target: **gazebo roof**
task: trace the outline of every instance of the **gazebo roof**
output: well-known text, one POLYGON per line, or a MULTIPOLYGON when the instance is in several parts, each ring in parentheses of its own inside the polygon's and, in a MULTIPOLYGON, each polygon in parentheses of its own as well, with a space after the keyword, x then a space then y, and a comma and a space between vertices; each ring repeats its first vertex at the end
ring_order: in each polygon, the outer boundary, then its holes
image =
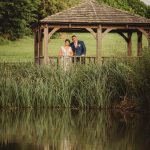
POLYGON ((83 3, 82 3, 75 7, 73 7, 69 9, 55 14, 47 17, 41 20, 41 23, 64 24, 62 23, 66 24, 68 23, 75 24, 115 24, 150 24, 150 19, 147 19, 143 17, 121 10, 108 6, 104 4, 100 4, 92 0, 93 1, 86 1, 83 3))

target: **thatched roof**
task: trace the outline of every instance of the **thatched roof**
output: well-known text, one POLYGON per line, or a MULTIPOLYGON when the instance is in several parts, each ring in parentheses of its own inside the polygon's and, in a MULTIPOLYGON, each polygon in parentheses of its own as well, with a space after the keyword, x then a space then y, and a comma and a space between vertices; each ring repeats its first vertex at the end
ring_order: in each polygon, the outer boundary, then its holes
POLYGON ((125 11, 121 10, 108 6, 104 4, 100 4, 94 1, 87 1, 83 3, 82 3, 75 7, 73 7, 69 9, 55 14, 47 17, 42 20, 41 19, 41 23, 54 23, 61 24, 65 23, 78 24, 76 23, 85 24, 98 24, 96 23, 103 24, 150 24, 150 19, 147 19, 143 17, 133 14, 129 13, 125 11))

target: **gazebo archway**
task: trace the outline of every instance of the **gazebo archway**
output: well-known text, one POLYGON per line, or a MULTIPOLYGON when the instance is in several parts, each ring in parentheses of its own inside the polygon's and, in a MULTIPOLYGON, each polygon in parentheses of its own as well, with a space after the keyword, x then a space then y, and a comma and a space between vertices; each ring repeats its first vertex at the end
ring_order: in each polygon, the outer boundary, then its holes
POLYGON ((107 34, 111 32, 116 33, 123 37, 123 38, 127 44, 127 53, 130 58, 132 55, 132 42, 131 38, 133 33, 137 33, 137 56, 141 56, 142 54, 142 35, 143 35, 147 38, 148 42, 148 47, 150 50, 150 20, 143 17, 137 16, 111 7, 103 4, 101 5, 94 1, 90 1, 90 4, 87 0, 87 2, 81 4, 77 6, 70 9, 45 18, 37 25, 34 28, 34 35, 35 43, 34 41, 35 53, 35 63, 40 64, 48 64, 49 62, 48 49, 48 39, 56 32, 60 30, 65 31, 80 31, 85 30, 88 32, 90 32, 96 41, 96 56, 97 62, 101 62, 102 60, 102 40, 107 34), (89 11, 89 17, 87 14, 89 11), (105 9, 107 11, 102 11, 105 9), (65 20, 64 18, 65 15, 65 20))

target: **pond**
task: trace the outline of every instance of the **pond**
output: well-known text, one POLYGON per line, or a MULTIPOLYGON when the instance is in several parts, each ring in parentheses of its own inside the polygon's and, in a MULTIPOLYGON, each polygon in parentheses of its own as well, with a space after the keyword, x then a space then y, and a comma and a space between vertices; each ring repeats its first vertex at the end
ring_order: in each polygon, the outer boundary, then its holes
POLYGON ((61 110, 24 110, 20 111, 16 110, 2 111, 1 109, 0 118, 0 150, 148 150, 150 147, 150 114, 127 113, 118 111, 93 111, 61 110))

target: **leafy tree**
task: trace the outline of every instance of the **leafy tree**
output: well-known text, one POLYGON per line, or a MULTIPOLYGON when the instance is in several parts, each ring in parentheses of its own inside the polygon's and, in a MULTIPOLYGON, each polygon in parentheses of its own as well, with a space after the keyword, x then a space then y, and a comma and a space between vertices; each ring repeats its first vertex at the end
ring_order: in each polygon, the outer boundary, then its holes
POLYGON ((38 18, 39 20, 49 15, 51 15, 55 13, 56 13, 68 8, 69 7, 70 7, 79 3, 81 0, 40 0, 40 2, 38 6, 38 18))
POLYGON ((139 0, 97 0, 97 1, 102 3, 102 2, 114 7, 128 11, 132 13, 134 13, 138 14, 142 16, 147 16, 147 14, 148 6, 139 0))
MULTIPOLYGON (((31 33, 31 28, 32 23, 36 23, 37 22, 43 18, 49 15, 51 15, 58 12, 68 8, 77 4, 84 0, 0 0, 0 36, 1 36, 8 39, 13 40, 20 38, 24 37, 23 36, 31 33)), ((142 16, 145 16, 150 18, 150 6, 145 5, 144 3, 139 0, 96 0, 101 3, 105 3, 108 5, 121 9, 134 13, 136 13, 142 16)))
POLYGON ((0 25, 0 34, 5 38, 13 40, 19 38, 23 37, 26 34, 30 33, 30 28, 29 30, 30 24, 30 22, 34 22, 35 20, 35 15, 32 13, 34 12, 36 8, 34 4, 36 3, 32 1, 34 0, 1 0, 0 5, 0 25))
POLYGON ((148 6, 146 16, 148 18, 150 18, 150 6, 148 6))
POLYGON ((142 16, 146 16, 147 15, 147 11, 148 7, 146 4, 139 0, 128 0, 128 4, 130 8, 131 7, 133 9, 134 13, 138 14, 142 16))

